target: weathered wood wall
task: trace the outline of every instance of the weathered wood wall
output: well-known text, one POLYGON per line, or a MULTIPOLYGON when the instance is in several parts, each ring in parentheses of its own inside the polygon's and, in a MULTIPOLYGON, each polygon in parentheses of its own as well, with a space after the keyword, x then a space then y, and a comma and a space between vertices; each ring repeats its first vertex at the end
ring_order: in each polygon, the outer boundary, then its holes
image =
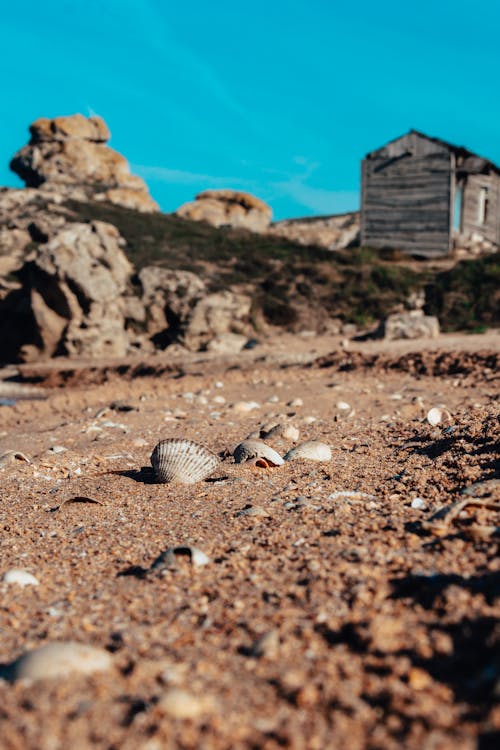
POLYGON ((453 182, 452 161, 449 150, 413 132, 369 155, 362 163, 362 192, 361 243, 373 247, 394 247, 407 253, 430 257, 445 255, 449 252, 451 239, 451 210, 453 194, 453 182))
POLYGON ((490 241, 500 245, 500 176, 493 172, 487 175, 475 174, 467 175, 463 189, 463 205, 461 231, 466 234, 473 232, 480 234, 490 241), (480 222, 479 208, 481 188, 488 188, 488 212, 485 224, 480 222))

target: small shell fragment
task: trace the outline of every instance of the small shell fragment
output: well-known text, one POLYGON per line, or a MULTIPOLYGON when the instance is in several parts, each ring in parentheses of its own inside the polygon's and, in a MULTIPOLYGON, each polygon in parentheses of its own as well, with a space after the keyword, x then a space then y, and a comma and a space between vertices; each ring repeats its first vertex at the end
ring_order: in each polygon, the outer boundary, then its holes
POLYGON ((196 442, 186 439, 178 439, 174 438, 160 441, 155 447, 151 456, 151 462, 158 480, 163 483, 174 482, 192 484, 205 479, 215 471, 220 462, 218 456, 196 442))
POLYGON ((256 459, 264 459, 270 465, 278 466, 283 464, 283 458, 273 449, 261 440, 247 439, 234 448, 233 455, 236 463, 242 463, 256 459))
POLYGON ((432 407, 428 412, 426 417, 429 424, 435 426, 442 423, 446 424, 451 422, 451 413, 444 408, 440 407, 432 407))
POLYGON ((0 469, 8 463, 15 459, 18 459, 24 461, 29 464, 31 463, 28 457, 23 453, 19 451, 14 450, 10 450, 0 454, 0 469))
POLYGON ((190 546, 178 546, 168 548, 161 553, 151 565, 151 570, 161 572, 170 568, 175 568, 176 564, 176 555, 185 555, 189 556, 191 563, 194 567, 201 567, 210 563, 210 559, 203 551, 196 547, 190 546))
POLYGON ((305 459, 319 461, 327 461, 331 460, 332 456, 330 447, 319 441, 311 440, 303 443, 291 449, 284 457, 285 462, 297 459, 305 459))
POLYGON ((22 679, 26 679, 35 681, 48 678, 64 678, 71 672, 78 672, 82 674, 88 674, 109 669, 112 664, 112 657, 108 652, 100 648, 74 642, 53 642, 25 653, 13 662, 0 670, 0 676, 12 682, 22 679))
POLYGON ((31 585, 36 586, 40 584, 37 578, 27 571, 21 569, 13 568, 5 572, 2 578, 2 581, 7 584, 16 584, 22 587, 31 585))
POLYGON ((256 409, 260 409, 260 404, 254 401, 250 401, 248 402, 244 401, 240 401, 233 404, 233 410, 239 413, 247 413, 256 409))

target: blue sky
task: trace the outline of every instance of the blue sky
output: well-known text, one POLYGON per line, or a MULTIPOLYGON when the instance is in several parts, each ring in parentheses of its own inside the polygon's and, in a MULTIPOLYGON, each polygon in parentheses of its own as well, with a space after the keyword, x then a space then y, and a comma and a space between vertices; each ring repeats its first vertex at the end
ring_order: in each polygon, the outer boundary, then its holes
POLYGON ((126 156, 134 172, 142 176, 164 211, 172 211, 204 188, 225 187, 247 190, 269 202, 276 218, 334 213, 359 207, 359 163, 364 154, 412 128, 463 145, 500 164, 500 44, 500 3, 496 0, 420 0, 416 3, 364 0, 254 0, 249 4, 226 0, 180 2, 154 0, 27 0, 3 4, 0 37, 3 71, 0 122, 0 185, 16 186, 20 183, 7 167, 11 156, 28 141, 28 124, 37 118, 76 113, 102 115, 113 133, 110 145, 126 156))

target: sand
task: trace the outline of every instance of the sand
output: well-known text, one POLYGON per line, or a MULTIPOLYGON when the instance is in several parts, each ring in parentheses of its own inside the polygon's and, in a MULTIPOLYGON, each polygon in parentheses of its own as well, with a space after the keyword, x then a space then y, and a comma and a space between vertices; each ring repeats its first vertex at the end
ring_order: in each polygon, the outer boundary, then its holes
MULTIPOLYGON (((231 358, 166 353, 145 363, 54 363, 21 367, 24 377, 53 388, 47 399, 0 407, 0 456, 8 450, 22 452, 32 463, 13 457, 0 468, 0 577, 11 568, 24 568, 39 579, 38 587, 0 583, 0 663, 7 665, 25 651, 56 641, 73 641, 107 649, 112 655, 112 666, 104 671, 29 682, 0 680, 0 748, 10 750, 224 748, 308 749, 339 748, 497 748, 500 735, 500 561, 498 555, 500 536, 499 426, 498 333, 484 337, 443 337, 423 348, 420 344, 356 344, 352 353, 330 338, 285 337, 231 358), (320 439, 333 449, 329 462, 296 461, 269 468, 235 464, 231 455, 236 444, 271 421, 288 421, 300 430, 299 442, 320 439), (155 444, 166 437, 185 437, 200 442, 223 458, 212 478, 194 485, 156 484, 148 459, 155 444), (195 546, 210 558, 208 565, 194 566, 188 555, 175 555, 175 564, 151 569, 161 552, 176 546, 195 546), (428 409, 444 405, 452 419, 434 427, 424 419, 428 409), (259 404, 246 414, 233 406, 241 401, 259 404)), ((295 444, 278 437, 268 443, 282 455, 295 444)))

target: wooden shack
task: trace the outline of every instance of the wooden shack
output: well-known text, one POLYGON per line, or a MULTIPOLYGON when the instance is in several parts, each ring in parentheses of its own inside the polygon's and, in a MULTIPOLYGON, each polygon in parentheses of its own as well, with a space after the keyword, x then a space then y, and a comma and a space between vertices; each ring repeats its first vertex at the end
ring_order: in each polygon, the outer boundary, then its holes
POLYGON ((395 248, 412 255, 430 257, 444 256, 451 251, 454 233, 469 237, 473 240, 482 238, 496 245, 500 245, 500 168, 490 161, 475 154, 463 147, 458 147, 439 139, 412 130, 406 134, 369 153, 362 162, 361 229, 361 243, 366 246, 395 248))

